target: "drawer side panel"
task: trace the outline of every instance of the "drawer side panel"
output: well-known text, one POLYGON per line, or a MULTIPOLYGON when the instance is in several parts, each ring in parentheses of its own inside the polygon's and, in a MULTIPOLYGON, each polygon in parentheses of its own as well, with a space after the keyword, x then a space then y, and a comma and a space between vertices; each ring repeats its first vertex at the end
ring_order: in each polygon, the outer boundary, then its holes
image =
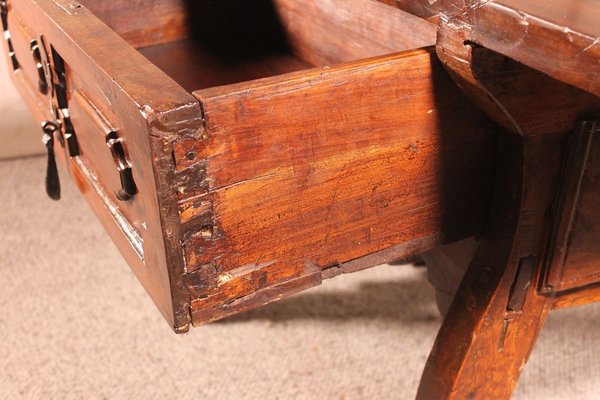
POLYGON ((431 50, 419 50, 344 65, 196 92, 204 108, 206 131, 203 140, 183 140, 175 143, 174 152, 179 173, 200 178, 181 182, 179 208, 181 222, 187 227, 183 244, 192 303, 192 322, 199 324, 228 315, 246 304, 264 304, 307 285, 315 285, 346 262, 404 244, 397 257, 421 252, 439 244, 479 233, 486 212, 493 173, 496 126, 466 100, 440 66, 431 50))

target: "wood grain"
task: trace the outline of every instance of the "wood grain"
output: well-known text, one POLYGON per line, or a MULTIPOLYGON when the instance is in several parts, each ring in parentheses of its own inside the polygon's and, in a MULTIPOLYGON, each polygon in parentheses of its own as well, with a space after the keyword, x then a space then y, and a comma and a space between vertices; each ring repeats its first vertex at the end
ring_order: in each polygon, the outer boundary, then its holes
POLYGON ((442 21, 439 28, 438 42, 436 46, 438 57, 451 73, 455 81, 472 100, 497 122, 510 131, 520 135, 531 135, 572 130, 579 117, 591 113, 600 106, 600 98, 568 84, 556 80, 543 73, 496 52, 469 42, 469 26, 449 23, 442 21))
POLYGON ((323 66, 433 45, 436 39, 436 29, 435 25, 401 10, 388 7, 373 0, 350 1, 340 0, 309 0, 301 2, 290 0, 274 0, 274 6, 292 50, 303 59, 316 66, 323 66))
MULTIPOLYGON (((580 187, 572 178, 581 175, 577 168, 574 174, 564 172, 574 150, 576 160, 585 159, 585 151, 571 145, 569 139, 577 124, 577 120, 598 107, 598 97, 564 83, 507 57, 512 55, 509 50, 501 54, 479 46, 484 45, 473 32, 482 27, 479 11, 502 2, 449 2, 441 16, 436 52, 457 83, 472 100, 509 131, 500 137, 496 184, 490 216, 474 258, 469 267, 440 330, 424 372, 417 397, 421 399, 442 398, 509 398, 556 296, 556 291, 543 289, 547 261, 554 249, 557 233, 562 225, 556 221, 569 220, 570 207, 561 207, 561 189, 573 186, 576 192, 580 187)), ((512 34, 526 28, 499 18, 495 28, 508 31, 502 38, 506 44, 511 44, 512 34)), ((562 305, 593 299, 593 294, 587 293, 578 299, 574 293, 555 304, 562 305)), ((586 236, 579 244, 591 243, 591 236, 586 236)), ((529 30, 535 38, 535 24, 530 24, 529 30)), ((520 42, 511 46, 519 48, 520 42)), ((532 55, 536 49, 529 48, 532 55)))
POLYGON ((557 293, 552 304, 552 308, 561 308, 578 306, 600 301, 600 283, 596 283, 557 293))
POLYGON ((504 55, 542 72, 554 78, 595 94, 600 95, 600 25, 598 21, 600 17, 600 2, 591 0, 557 1, 531 0, 501 0, 485 2, 471 1, 458 5, 452 0, 446 0, 441 15, 442 21, 449 25, 460 25, 469 32, 465 35, 465 40, 480 45, 504 55))
POLYGON ((122 0, 118 1, 92 0, 79 0, 83 5, 131 45, 136 48, 160 44, 189 37, 190 31, 188 14, 184 0, 122 0))
POLYGON ((424 19, 435 18, 439 14, 442 9, 442 1, 432 0, 378 0, 381 2, 388 5, 396 7, 412 14, 419 17, 424 19))
MULTIPOLYGON (((379 3, 348 5, 335 3, 340 9, 369 11, 364 15, 352 14, 356 27, 345 27, 326 2, 314 2, 303 23, 316 19, 352 36, 347 49, 331 35, 315 48, 334 62, 376 55, 380 57, 321 69, 309 69, 255 81, 246 80, 308 67, 303 61, 272 58, 274 64, 263 63, 281 49, 293 53, 278 37, 256 54, 247 39, 241 40, 233 53, 216 52, 220 58, 208 68, 193 69, 213 62, 196 55, 202 61, 179 70, 168 69, 189 58, 197 45, 205 45, 211 31, 201 41, 195 28, 185 40, 168 30, 162 38, 137 20, 126 24, 134 9, 120 3, 112 9, 89 0, 93 10, 64 0, 14 3, 9 18, 27 21, 22 49, 29 38, 43 34, 65 61, 74 127, 81 130, 81 155, 70 160, 58 143, 55 149, 140 280, 176 331, 185 331, 192 316, 196 325, 312 286, 325 277, 367 266, 384 256, 411 254, 478 231, 485 211, 496 127, 462 97, 434 59, 432 49, 390 56, 379 54, 432 41, 433 26, 397 10, 385 17, 379 3), (126 140, 139 193, 129 202, 119 202, 113 191, 118 184, 112 159, 102 151, 105 124, 126 140), (170 65, 159 65, 178 79, 195 70, 195 77, 214 71, 206 86, 230 83, 222 70, 222 61, 238 63, 231 71, 240 83, 197 91, 196 99, 129 45, 157 44, 142 51, 156 61, 179 54, 170 65), (391 35, 399 15, 405 29, 415 29, 414 41, 391 35), (375 46, 373 34, 382 34, 382 46, 375 46), (472 149, 471 157, 457 156, 466 149, 472 149), (251 72, 249 57, 258 57, 251 72), (456 175, 456 182, 450 185, 446 177, 456 175), (414 188, 411 176, 422 179, 414 188), (354 42, 370 48, 351 47, 354 42)), ((269 12, 263 16, 268 24, 263 32, 287 32, 269 12)), ((43 104, 51 99, 33 95, 40 120, 51 118, 43 104)), ((32 73, 17 73, 24 93, 32 94, 32 73)), ((152 13, 176 3, 157 4, 158 8, 145 11, 136 18, 151 18, 152 13)), ((218 45, 237 39, 225 36, 204 48, 213 52, 218 45)), ((208 9, 185 3, 186 13, 208 9)), ((261 2, 246 2, 247 11, 261 2)), ((232 3, 216 11, 229 10, 232 3)), ((185 84, 191 90, 196 81, 185 84)))
POLYGON ((600 281, 600 249, 597 242, 600 231, 600 216, 597 209, 600 201, 600 193, 597 189, 597 183, 600 179, 600 142, 598 138, 600 131, 600 120, 596 116, 583 117, 571 141, 568 163, 565 164, 564 182, 559 193, 561 218, 557 220, 556 233, 551 244, 553 249, 548 261, 548 270, 545 285, 547 291, 562 291, 592 284, 600 281))
MULTIPOLYGON (((119 202, 114 195, 110 177, 98 175, 114 170, 114 162, 108 158, 90 157, 96 149, 87 151, 84 144, 84 153, 76 159, 70 159, 56 140, 55 147, 59 159, 68 169, 113 240, 170 325, 175 329, 185 330, 189 323, 184 285, 178 287, 174 275, 181 263, 166 261, 174 249, 165 247, 166 212, 162 211, 161 205, 165 200, 157 194, 162 191, 163 180, 155 175, 156 159, 165 151, 164 158, 170 158, 170 146, 164 146, 158 151, 151 152, 151 142, 164 140, 182 130, 197 130, 200 112, 198 102, 93 15, 89 10, 66 1, 41 0, 36 2, 10 2, 9 20, 27 21, 26 28, 33 38, 43 34, 45 38, 66 61, 69 96, 78 91, 84 94, 126 139, 132 159, 134 175, 140 194, 128 203, 119 202), (143 260, 135 253, 119 219, 118 214, 125 216, 126 224, 136 229, 143 242, 143 260), (94 177, 104 183, 95 186, 94 177), (110 211, 116 207, 118 212, 110 211)), ((14 80, 35 112, 39 121, 51 119, 49 98, 43 98, 30 87, 33 83, 22 74, 16 74, 14 80)), ((78 120, 74 129, 90 127, 78 120)))
POLYGON ((421 50, 282 76, 195 92, 202 105, 206 124, 203 140, 187 139, 174 144, 174 156, 182 181, 179 191, 180 216, 185 232, 183 245, 191 283, 193 322, 201 323, 219 314, 209 310, 220 307, 226 316, 226 304, 272 285, 317 274, 321 270, 397 244, 431 236, 442 242, 459 239, 477 232, 486 209, 494 146, 494 127, 462 97, 436 61, 432 50, 421 50))
POLYGON ((560 179, 560 165, 566 133, 527 137, 508 134, 501 136, 498 163, 498 176, 492 202, 492 209, 477 250, 440 329, 420 382, 417 399, 509 399, 552 304, 552 295, 538 294, 536 282, 540 280, 546 244, 552 228, 552 215, 546 211, 551 207, 560 179), (528 283, 518 294, 514 291, 520 270, 527 261, 537 266, 525 277, 528 283), (523 306, 513 310, 511 299, 523 298, 523 306))

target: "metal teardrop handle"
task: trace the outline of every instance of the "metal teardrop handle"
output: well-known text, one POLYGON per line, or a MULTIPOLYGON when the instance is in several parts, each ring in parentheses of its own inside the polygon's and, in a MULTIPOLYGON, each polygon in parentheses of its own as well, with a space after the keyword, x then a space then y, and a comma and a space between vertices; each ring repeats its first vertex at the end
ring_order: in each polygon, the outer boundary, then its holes
POLYGON ((42 125, 42 129, 44 133, 42 139, 47 149, 47 164, 45 184, 47 195, 54 200, 60 200, 61 196, 61 190, 59 176, 54 151, 54 134, 59 131, 59 123, 52 121, 45 121, 42 125))

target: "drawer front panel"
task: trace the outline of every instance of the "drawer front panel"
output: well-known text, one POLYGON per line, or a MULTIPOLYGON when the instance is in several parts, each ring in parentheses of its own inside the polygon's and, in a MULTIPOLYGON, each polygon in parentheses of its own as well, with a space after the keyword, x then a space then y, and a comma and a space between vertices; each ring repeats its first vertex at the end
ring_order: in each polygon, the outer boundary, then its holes
POLYGON ((600 235, 600 216, 597 211, 600 200, 600 191, 598 191, 598 182, 600 182, 600 117, 596 115, 582 121, 571 139, 569 157, 566 167, 564 183, 559 198, 560 211, 555 230, 555 236, 552 243, 552 252, 548 265, 548 273, 546 283, 547 289, 558 291, 569 290, 600 282, 600 247, 597 242, 600 235))
POLYGON ((76 154, 59 140, 55 140, 54 147, 58 160, 65 165, 130 266, 170 324, 177 329, 186 329, 189 319, 185 302, 176 297, 183 293, 170 285, 178 286, 168 267, 168 257, 163 229, 163 219, 168 216, 168 209, 161 209, 161 183, 164 178, 156 167, 161 159, 170 158, 169 140, 180 132, 198 129, 200 112, 198 102, 82 6, 69 1, 55 0, 8 1, 8 30, 14 26, 18 57, 24 60, 22 69, 13 73, 13 80, 40 122, 58 117, 62 125, 62 135, 66 137, 66 116, 70 120, 76 139, 78 150, 76 154), (64 105, 57 98, 58 90, 43 96, 38 89, 36 60, 31 50, 31 41, 41 36, 45 45, 40 50, 48 55, 54 83, 58 82, 58 60, 64 61, 64 105), (135 182, 135 193, 124 201, 118 194, 123 187, 123 173, 135 182), (153 149, 158 153, 158 158, 153 156, 153 149), (56 111, 50 111, 52 102, 56 111))

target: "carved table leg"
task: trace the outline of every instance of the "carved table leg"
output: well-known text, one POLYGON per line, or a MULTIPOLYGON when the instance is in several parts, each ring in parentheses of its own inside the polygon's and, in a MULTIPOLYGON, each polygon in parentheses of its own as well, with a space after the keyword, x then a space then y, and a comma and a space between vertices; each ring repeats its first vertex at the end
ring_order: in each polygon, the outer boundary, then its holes
POLYGON ((544 254, 552 224, 552 207, 559 183, 561 158, 566 134, 556 134, 526 137, 506 134, 500 138, 497 182, 487 230, 481 238, 477 250, 446 316, 424 371, 417 397, 424 400, 445 399, 498 399, 509 398, 534 344, 551 305, 551 297, 538 293, 537 284, 543 271, 544 254))

